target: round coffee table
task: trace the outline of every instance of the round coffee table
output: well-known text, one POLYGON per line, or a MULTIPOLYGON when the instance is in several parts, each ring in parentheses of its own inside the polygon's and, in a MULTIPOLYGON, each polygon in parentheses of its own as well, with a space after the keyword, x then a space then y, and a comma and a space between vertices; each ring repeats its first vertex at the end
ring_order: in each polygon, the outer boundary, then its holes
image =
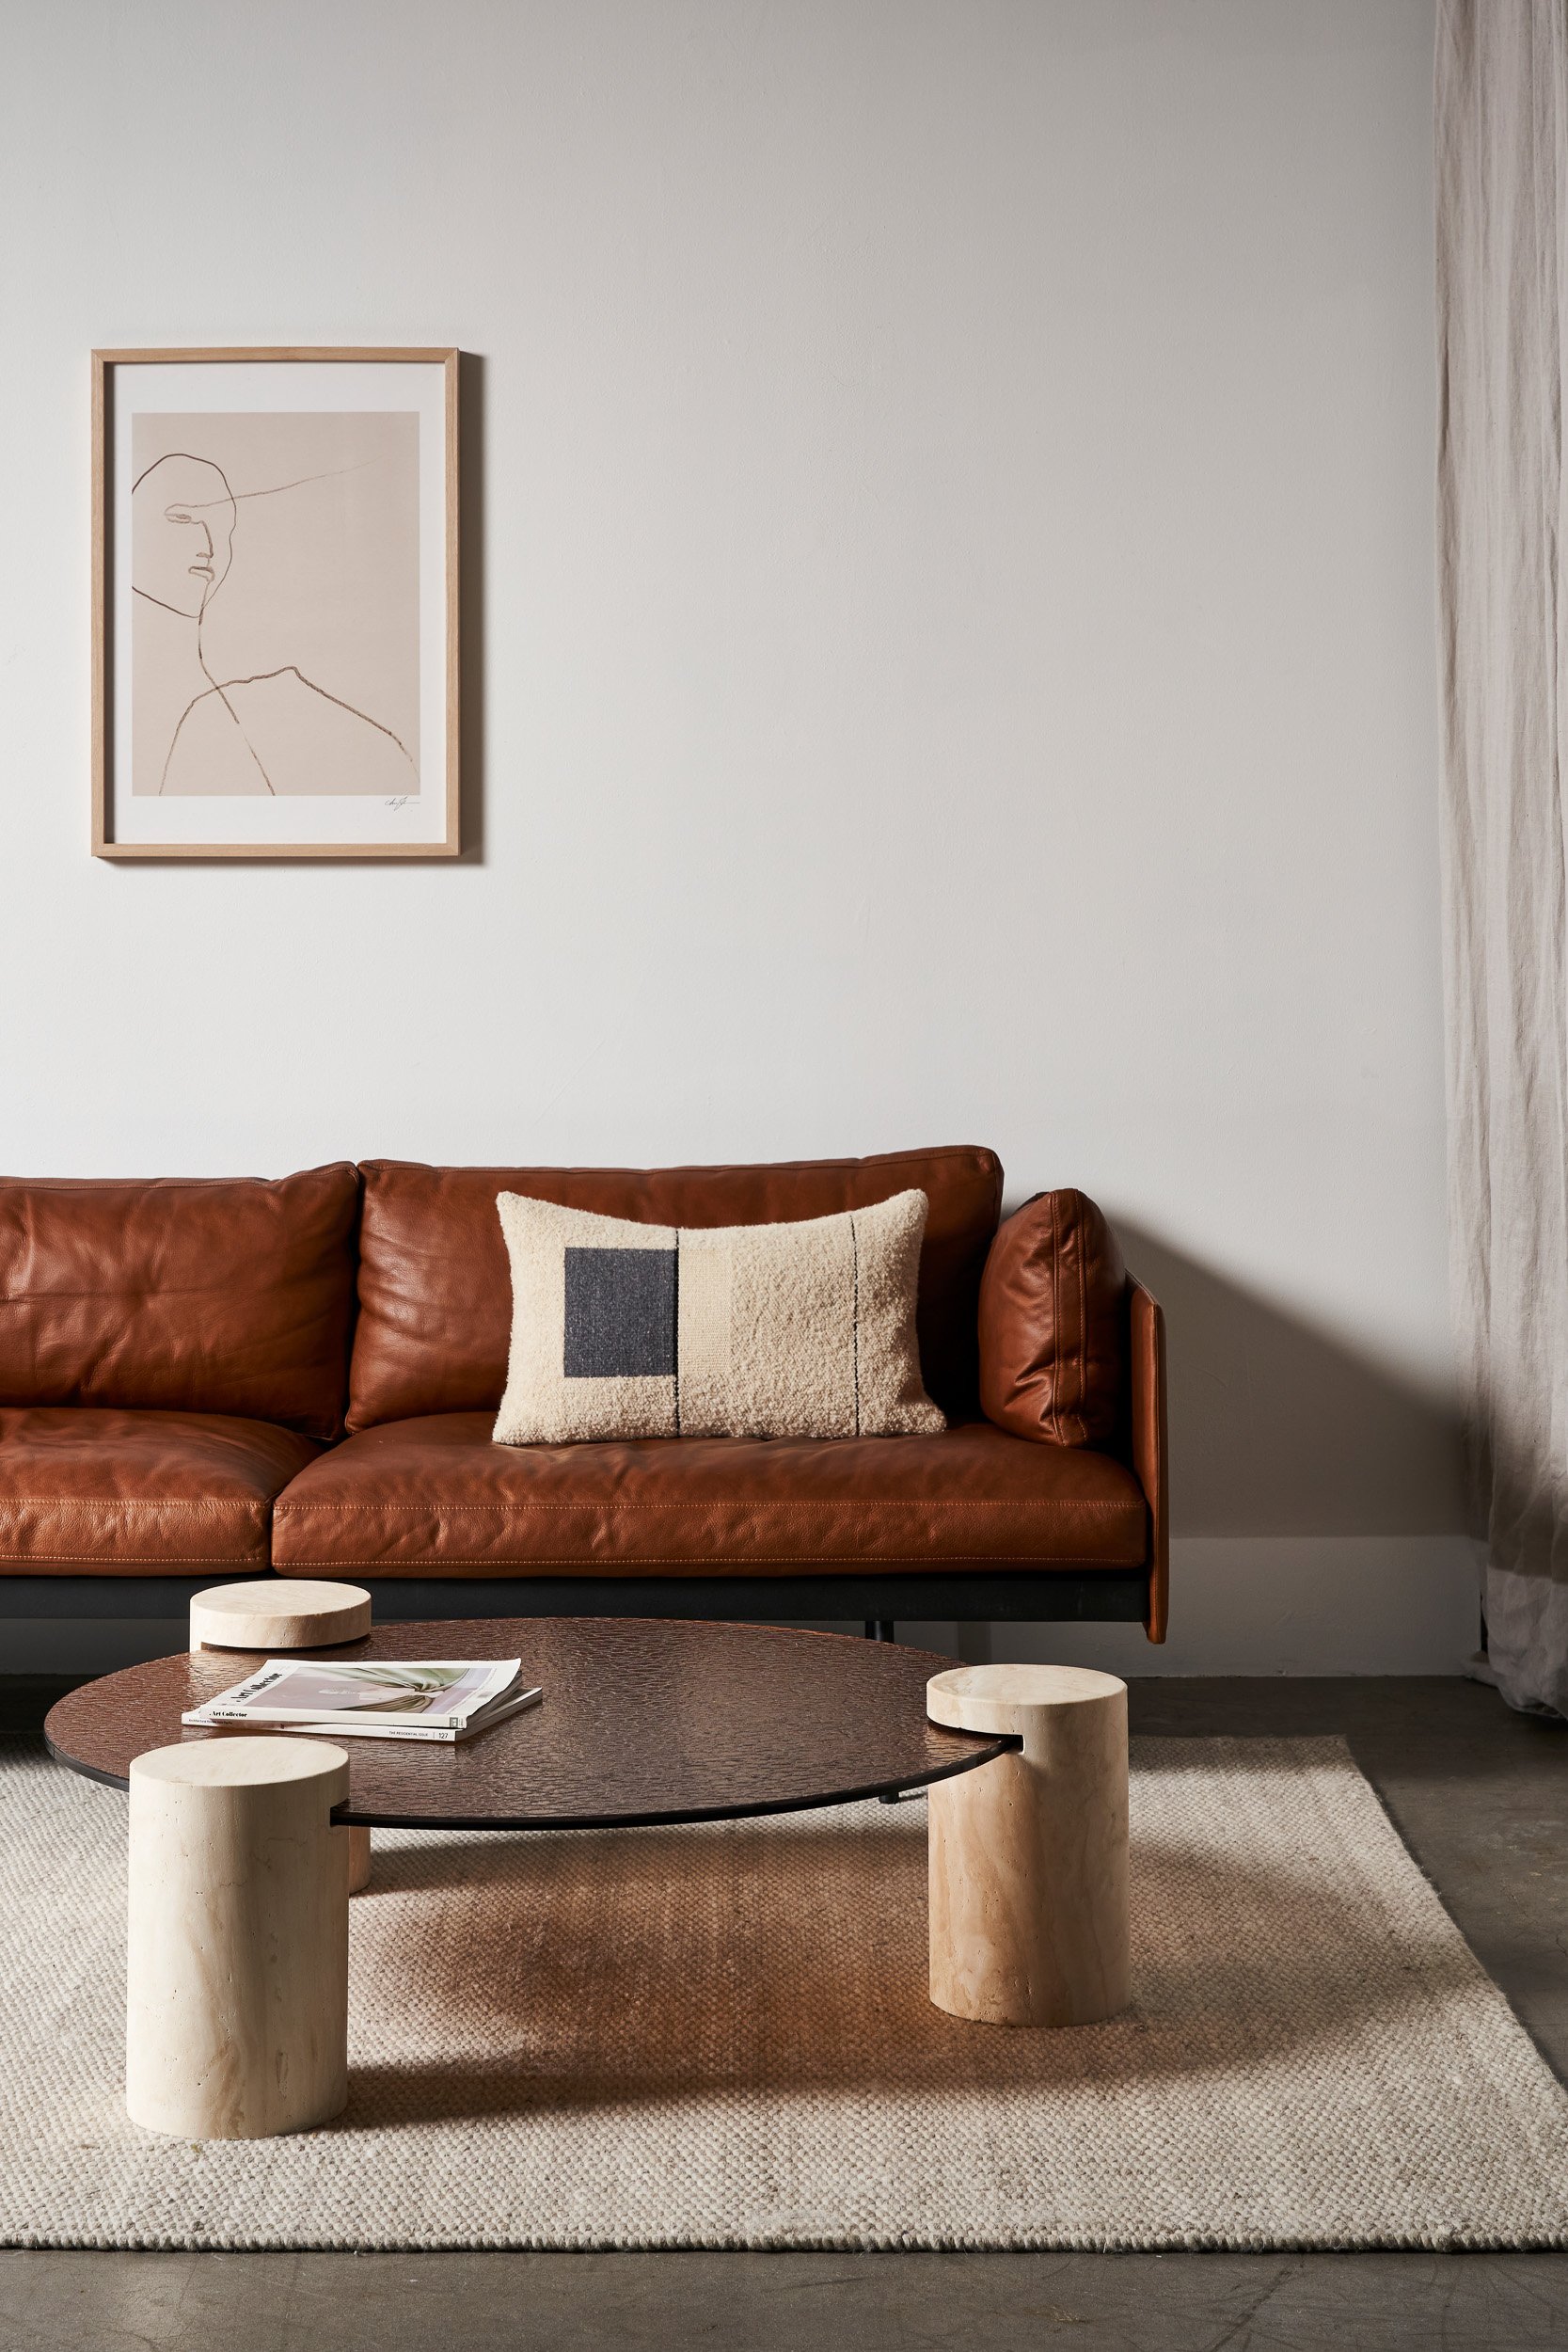
MULTIPOLYGON (((776 1813, 895 1795, 978 1768, 1021 1744, 1017 1737, 954 1730, 927 1721, 927 1684, 953 1661, 896 1645, 739 1624, 655 1620, 533 1618, 388 1624, 355 1641, 311 1652, 312 1658, 521 1659, 523 1680, 543 1686, 543 1704, 459 1744, 346 1739, 351 1791, 332 1818, 344 1825, 513 1830, 669 1823, 776 1813)), ((71 1769, 123 1788, 135 1758, 169 1743, 235 1736, 182 1727, 180 1715, 241 1680, 261 1653, 180 1653, 105 1677, 71 1692, 51 1710, 44 1728, 51 1753, 71 1769)))

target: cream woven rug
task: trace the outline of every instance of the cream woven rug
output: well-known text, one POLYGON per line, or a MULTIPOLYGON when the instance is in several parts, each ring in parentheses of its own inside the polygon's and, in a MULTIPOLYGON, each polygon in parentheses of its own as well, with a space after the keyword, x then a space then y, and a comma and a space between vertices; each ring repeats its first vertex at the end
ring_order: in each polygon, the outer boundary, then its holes
POLYGON ((377 1833, 374 1888, 353 1903, 352 2106, 336 2125, 281 2140, 191 2145, 140 2132, 120 2106, 124 1798, 0 1742, 0 2243, 161 2247, 1483 2247, 1568 2245, 1568 2099, 1475 1961, 1338 1741, 1151 1740, 1133 1749, 1134 2010, 1111 2026, 1058 2033, 964 2026, 931 2010, 925 1994, 925 1805, 876 1806, 696 1829, 515 1836, 377 1833))

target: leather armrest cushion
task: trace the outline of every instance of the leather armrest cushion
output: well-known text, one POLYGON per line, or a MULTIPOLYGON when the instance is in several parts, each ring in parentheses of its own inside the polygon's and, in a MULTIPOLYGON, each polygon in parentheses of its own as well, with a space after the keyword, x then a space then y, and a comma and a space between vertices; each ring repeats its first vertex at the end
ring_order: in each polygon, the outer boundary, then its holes
POLYGON ((1037 1194, 999 1227, 983 1271, 979 1305, 980 1392, 983 1410, 994 1424, 1023 1438, 1075 1447, 1101 1446, 1114 1440, 1124 1421, 1126 1380, 1127 1271, 1116 1237, 1099 1207, 1081 1191, 1066 1189, 1037 1194))

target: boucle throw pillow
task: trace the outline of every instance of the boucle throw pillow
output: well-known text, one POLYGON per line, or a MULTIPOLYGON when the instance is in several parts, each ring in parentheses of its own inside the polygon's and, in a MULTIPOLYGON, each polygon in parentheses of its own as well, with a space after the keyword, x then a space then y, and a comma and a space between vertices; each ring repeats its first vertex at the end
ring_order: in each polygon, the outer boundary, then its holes
POLYGON ((493 1436, 498 1443, 518 1444, 704 1435, 849 1437, 938 1432, 946 1424, 923 1387, 915 1330, 916 1287, 927 1198, 914 1189, 870 1207, 796 1223, 681 1230, 612 1218, 505 1192, 497 1201, 511 1264, 514 1307, 508 1381, 493 1436))

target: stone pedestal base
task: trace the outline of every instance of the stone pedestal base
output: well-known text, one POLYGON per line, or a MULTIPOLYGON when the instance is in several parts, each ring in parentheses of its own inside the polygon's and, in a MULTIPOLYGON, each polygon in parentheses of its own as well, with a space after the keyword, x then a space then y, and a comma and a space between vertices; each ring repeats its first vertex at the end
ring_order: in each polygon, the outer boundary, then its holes
POLYGON ((308 2128, 339 2114, 347 2098, 347 1836, 328 1818, 348 1792, 348 1759, 341 1748, 315 1740, 241 1736, 164 1747, 134 1760, 130 1773, 127 2106, 133 2120, 150 2129, 191 2139, 256 2137, 308 2128))
POLYGON ((930 1997, 935 2005, 961 2018, 1006 2025, 1072 2026, 1102 2021, 1123 2010, 1130 1998, 1126 1685, 1107 1674, 1052 1666, 966 1666, 931 1678, 927 1698, 930 1719, 956 1728, 1022 1736, 1022 1751, 931 1787, 928 1796, 930 1997))
POLYGON ((268 1654, 342 1644, 358 1639, 371 1630, 372 1604, 370 1594, 354 1585, 276 1578, 214 1587, 192 1596, 189 1615, 189 1646, 193 1652, 207 1648, 236 1649, 268 1654))
MULTIPOLYGON (((268 1655, 340 1645, 359 1639, 372 1629, 371 1595, 351 1584, 276 1578, 210 1588, 191 1597, 189 1616, 189 1650, 241 1649, 268 1655)), ((356 1827, 345 1831, 349 1848, 348 1893, 359 1893, 370 1882, 372 1867, 370 1830, 356 1827)))

